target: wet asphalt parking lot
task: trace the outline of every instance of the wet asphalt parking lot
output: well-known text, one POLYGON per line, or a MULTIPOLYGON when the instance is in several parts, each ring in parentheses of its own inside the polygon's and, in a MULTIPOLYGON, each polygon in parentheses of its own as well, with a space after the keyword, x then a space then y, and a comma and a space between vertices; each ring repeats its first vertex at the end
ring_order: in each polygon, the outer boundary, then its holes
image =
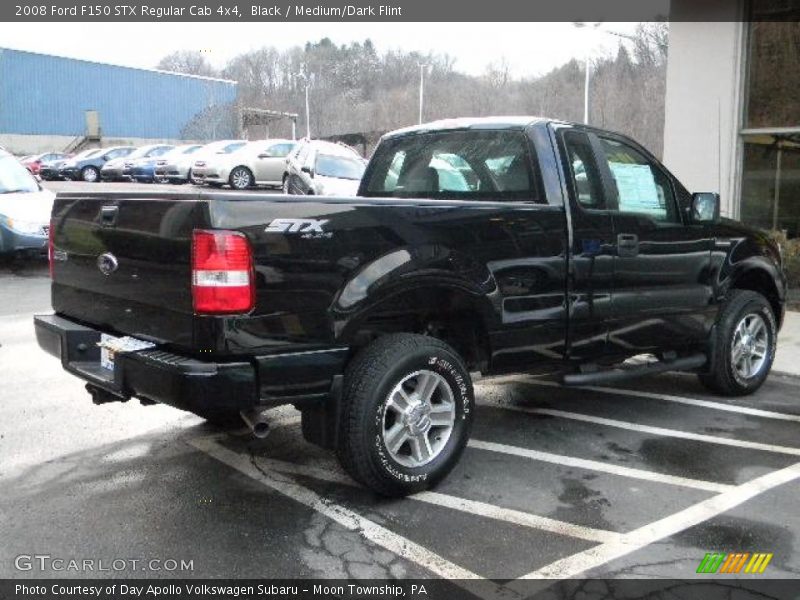
POLYGON ((0 507, 0 577, 108 577, 108 573, 16 569, 18 555, 46 554, 59 558, 140 559, 113 575, 135 577, 486 578, 486 585, 513 591, 520 578, 621 577, 692 578, 706 552, 765 552, 775 554, 764 574, 729 577, 799 577, 800 569, 798 494, 800 490, 800 381, 774 373, 757 395, 736 400, 708 395, 691 375, 670 374, 608 388, 568 389, 522 375, 476 381, 477 408, 473 437, 459 465, 437 489, 402 500, 383 500, 353 483, 340 469, 331 454, 306 443, 300 433, 298 413, 290 408, 277 409, 272 434, 258 441, 241 431, 219 431, 192 415, 164 406, 143 407, 136 401, 94 407, 79 380, 63 372, 57 361, 38 349, 33 334, 31 315, 49 310, 49 285, 45 263, 16 261, 0 264, 0 507), (193 561, 191 571, 142 569, 150 559, 193 561))

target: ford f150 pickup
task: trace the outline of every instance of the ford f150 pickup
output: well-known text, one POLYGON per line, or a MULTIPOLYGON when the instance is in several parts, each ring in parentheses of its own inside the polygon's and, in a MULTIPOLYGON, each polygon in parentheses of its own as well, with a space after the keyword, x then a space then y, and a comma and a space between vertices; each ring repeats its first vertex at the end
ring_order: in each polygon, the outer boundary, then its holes
POLYGON ((691 194, 649 152, 623 135, 541 118, 452 119, 385 134, 369 162, 356 198, 206 193, 60 193, 54 207, 50 232, 53 314, 34 317, 39 345, 60 359, 64 369, 83 379, 95 403, 139 399, 144 403, 166 403, 222 424, 244 419, 258 436, 266 433, 265 409, 288 403, 301 410, 304 438, 334 451, 353 478, 383 495, 402 495, 430 487, 450 472, 466 445, 475 413, 471 373, 557 373, 565 385, 600 383, 669 370, 694 371, 709 389, 728 396, 752 393, 765 381, 773 362, 786 291, 780 248, 765 234, 719 216, 719 197, 712 193, 691 194), (650 355, 650 361, 628 361, 637 355, 650 355))

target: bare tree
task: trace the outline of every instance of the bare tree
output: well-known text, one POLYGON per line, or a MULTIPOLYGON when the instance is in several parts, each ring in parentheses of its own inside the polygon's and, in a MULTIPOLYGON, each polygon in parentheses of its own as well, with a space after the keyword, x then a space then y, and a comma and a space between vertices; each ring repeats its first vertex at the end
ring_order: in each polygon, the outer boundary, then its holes
POLYGON ((162 58, 156 66, 157 69, 193 75, 208 76, 215 76, 216 72, 204 56, 199 52, 195 51, 181 50, 172 53, 162 58))

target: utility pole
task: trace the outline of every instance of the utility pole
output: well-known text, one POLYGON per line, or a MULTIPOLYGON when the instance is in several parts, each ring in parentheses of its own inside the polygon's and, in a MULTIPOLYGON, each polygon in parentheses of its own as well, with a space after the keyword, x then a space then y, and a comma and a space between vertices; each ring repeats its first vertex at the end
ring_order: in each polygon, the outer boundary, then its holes
POLYGON ((424 70, 427 65, 424 63, 418 63, 420 70, 419 95, 419 124, 422 124, 423 120, 423 110, 424 88, 424 70))
POLYGON ((305 100, 306 122, 306 136, 309 140, 311 138, 310 127, 310 116, 309 93, 309 89, 308 80, 306 77, 305 82, 305 100))
MULTIPOLYGON (((584 96, 584 116, 583 120, 584 124, 589 124, 590 98, 591 69, 590 52, 587 51, 585 58, 585 73, 584 96)), ((587 28, 591 31, 597 31, 631 41, 636 41, 635 36, 609 30, 599 29, 602 22, 586 23, 588 22, 573 22, 573 26, 577 28, 587 28)))

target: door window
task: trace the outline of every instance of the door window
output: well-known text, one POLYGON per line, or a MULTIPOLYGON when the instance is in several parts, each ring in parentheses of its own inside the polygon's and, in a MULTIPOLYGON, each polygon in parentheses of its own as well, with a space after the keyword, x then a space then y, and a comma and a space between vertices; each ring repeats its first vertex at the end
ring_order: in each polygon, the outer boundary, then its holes
POLYGON ((279 158, 286 157, 290 153, 293 148, 293 144, 282 144, 276 144, 269 147, 265 152, 274 158, 279 158))
POLYGON ((680 219, 676 207, 674 194, 668 177, 656 164, 635 148, 616 139, 600 137, 599 141, 612 178, 613 186, 612 191, 614 195, 612 207, 623 213, 632 213, 645 215, 659 222, 679 223, 680 219))
POLYGON ((590 142, 585 134, 578 132, 565 132, 564 139, 567 159, 572 181, 573 193, 578 204, 584 208, 593 209, 601 209, 605 208, 602 190, 602 180, 594 158, 590 142))

